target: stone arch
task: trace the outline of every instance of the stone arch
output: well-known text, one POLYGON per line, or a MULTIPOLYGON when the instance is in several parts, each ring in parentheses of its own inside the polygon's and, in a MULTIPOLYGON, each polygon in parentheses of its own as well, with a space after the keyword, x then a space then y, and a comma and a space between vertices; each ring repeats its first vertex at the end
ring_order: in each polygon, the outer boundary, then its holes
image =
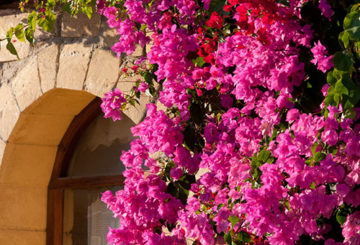
MULTIPOLYGON (((48 186, 59 144, 72 120, 97 96, 85 91, 56 88, 48 91, 38 97, 34 96, 35 100, 22 111, 20 105, 15 105, 11 108, 11 103, 17 103, 17 99, 8 94, 7 106, 2 116, 17 119, 9 129, 8 137, 3 130, 3 137, 7 137, 6 141, 2 141, 2 162, 0 169, 0 244, 32 244, 41 245, 46 243, 46 226, 48 186)), ((126 114, 135 123, 140 120, 144 111, 136 110, 126 114)))

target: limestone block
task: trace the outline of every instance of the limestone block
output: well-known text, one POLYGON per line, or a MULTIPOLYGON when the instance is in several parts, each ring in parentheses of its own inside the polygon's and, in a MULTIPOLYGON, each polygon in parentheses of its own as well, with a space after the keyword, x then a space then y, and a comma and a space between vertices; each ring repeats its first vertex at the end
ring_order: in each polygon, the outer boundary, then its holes
POLYGON ((101 35, 102 35, 103 39, 103 43, 105 47, 111 48, 115 43, 115 42, 119 41, 119 34, 116 33, 116 29, 114 28, 109 28, 105 20, 104 22, 103 20, 102 27, 104 30, 101 35))
POLYGON ((11 92, 11 91, 10 87, 6 84, 2 84, 0 88, 0 135, 3 140, 7 140, 13 129, 17 121, 20 114, 16 101, 11 92))
POLYGON ((45 245, 46 243, 46 232, 44 231, 30 231, 10 230, 1 230, 0 228, 0 244, 4 244, 4 245, 8 244, 15 245, 45 245))
POLYGON ((73 115, 65 115, 43 114, 34 114, 22 113, 14 129, 12 134, 9 139, 9 143, 27 144, 46 145, 53 146, 57 146, 61 140, 68 127, 73 119, 73 115))
POLYGON ((40 52, 39 51, 38 58, 38 62, 41 84, 41 88, 43 92, 45 92, 55 87, 56 75, 57 63, 56 65, 58 54, 58 45, 54 44, 48 47, 47 47, 40 52))
POLYGON ((158 110, 161 110, 166 111, 168 108, 158 100, 157 100, 155 104, 156 104, 158 110))
POLYGON ((139 46, 141 45, 136 45, 136 47, 134 53, 130 55, 133 56, 138 57, 143 55, 143 47, 139 46))
POLYGON ((60 54, 59 63, 59 69, 57 77, 57 88, 66 88, 78 90, 82 90, 88 66, 91 50, 92 48, 81 43, 76 43, 72 44, 68 44, 64 46, 60 54))
POLYGON ((22 111, 33 102, 41 95, 40 84, 38 73, 38 69, 36 57, 33 57, 26 65, 16 76, 13 80, 12 83, 13 90, 17 101, 21 110, 22 111))
POLYGON ((76 115, 84 109, 95 97, 95 96, 87 92, 83 91, 64 89, 53 89, 43 94, 36 102, 35 102, 24 111, 24 113, 33 114, 46 114, 69 115, 76 115))
POLYGON ((22 145, 8 143, 6 149, 3 159, 4 164, 2 165, 0 173, 0 185, 5 184, 11 186, 20 186, 25 184, 30 187, 42 187, 46 188, 49 183, 57 151, 57 147, 55 146, 22 145), (17 153, 21 152, 21 154, 17 153))
POLYGON ((119 72, 120 59, 111 54, 111 51, 108 51, 100 49, 96 49, 93 54, 86 80, 85 85, 85 90, 98 96, 102 97, 104 93, 109 91, 113 88, 117 81, 119 72))
POLYGON ((72 37, 93 36, 98 36, 99 32, 101 19, 99 15, 95 13, 89 21, 88 17, 84 14, 82 13, 75 16, 70 16, 69 14, 65 13, 63 17, 61 29, 61 36, 64 37, 72 37))
POLYGON ((129 94, 131 90, 136 84, 136 82, 134 81, 119 81, 116 87, 121 91, 126 94, 129 94))
POLYGON ((136 104, 136 106, 134 107, 130 105, 128 107, 124 112, 124 114, 130 118, 135 124, 138 124, 143 118, 146 113, 146 104, 149 103, 150 103, 150 101, 149 97, 142 97, 144 96, 140 97, 140 105, 136 104))
MULTIPOLYGON (((16 186, 0 185, 1 192, 0 193, 0 230, 5 228, 9 228, 21 230, 27 229, 38 230, 46 230, 47 198, 47 188, 45 187, 30 188, 25 186, 16 186)), ((8 242, 3 244, 9 244, 8 242)))
MULTIPOLYGON (((9 29, 24 21, 27 17, 27 13, 18 13, 14 12, 14 14, 2 16, 0 16, 0 39, 6 38, 6 34, 9 29)), ((17 60, 16 56, 12 55, 6 48, 7 41, 5 40, 0 42, 0 62, 5 62, 10 61, 17 60)), ((22 42, 18 41, 14 37, 15 42, 13 42, 14 45, 21 59, 22 58, 26 57, 29 53, 30 49, 30 44, 27 42, 22 42)))

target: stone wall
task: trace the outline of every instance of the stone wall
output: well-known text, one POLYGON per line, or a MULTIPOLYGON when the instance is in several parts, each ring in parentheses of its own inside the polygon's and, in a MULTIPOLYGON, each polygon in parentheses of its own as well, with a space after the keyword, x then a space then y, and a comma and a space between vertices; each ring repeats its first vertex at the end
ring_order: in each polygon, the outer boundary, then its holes
MULTIPOLYGON (((90 20, 84 15, 80 15, 74 18, 62 13, 58 16, 54 31, 48 34, 38 29, 35 36, 36 40, 32 48, 28 43, 18 42, 14 43, 19 53, 21 60, 19 61, 5 49, 6 41, 0 41, 0 161, 2 156, 1 152, 20 114, 31 104, 43 94, 54 88, 62 88, 86 91, 99 97, 116 87, 125 92, 129 91, 136 81, 136 77, 124 77, 119 75, 120 68, 127 66, 138 56, 142 55, 143 49, 139 47, 132 56, 117 58, 109 48, 117 41, 115 30, 107 28, 106 21, 97 14, 90 20)), ((8 29, 26 19, 27 14, 12 10, 0 10, 0 39, 5 36, 8 29)), ((139 108, 127 112, 128 116, 135 121, 139 121, 143 115, 138 112, 143 111, 146 98, 141 98, 142 104, 139 108)))
MULTIPOLYGON (((0 225, 0 244, 25 245, 45 245, 46 229, 47 189, 58 145, 72 120, 95 96, 101 96, 106 92, 116 87, 125 92, 130 90, 137 78, 121 76, 119 72, 122 67, 129 66, 136 56, 142 55, 143 49, 138 48, 133 56, 117 58, 109 49, 116 40, 116 33, 106 27, 106 21, 99 16, 95 16, 89 21, 86 16, 81 15, 74 19, 65 14, 60 14, 57 19, 55 29, 52 33, 36 32, 36 41, 32 48, 28 43, 14 42, 19 53, 21 60, 19 61, 5 49, 6 42, 0 42, 0 225)), ((0 39, 5 37, 7 30, 25 19, 26 15, 13 10, 0 10, 0 39)), ((124 112, 134 123, 138 123, 144 116, 145 108, 148 98, 142 96, 140 105, 124 112)))

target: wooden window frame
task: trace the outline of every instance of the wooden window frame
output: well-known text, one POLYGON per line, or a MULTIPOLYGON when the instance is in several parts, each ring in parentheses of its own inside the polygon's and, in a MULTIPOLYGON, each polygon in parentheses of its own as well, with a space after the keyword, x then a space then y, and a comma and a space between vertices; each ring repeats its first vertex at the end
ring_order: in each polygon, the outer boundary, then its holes
POLYGON ((46 245, 63 245, 63 225, 64 203, 64 193, 65 189, 70 189, 74 188, 81 189, 85 189, 94 187, 113 186, 123 185, 124 181, 124 177, 121 175, 99 176, 83 177, 66 177, 71 158, 74 152, 76 145, 82 134, 94 119, 101 114, 100 103, 101 105, 101 99, 97 97, 73 119, 58 147, 53 170, 48 188, 47 219, 47 224, 46 245))

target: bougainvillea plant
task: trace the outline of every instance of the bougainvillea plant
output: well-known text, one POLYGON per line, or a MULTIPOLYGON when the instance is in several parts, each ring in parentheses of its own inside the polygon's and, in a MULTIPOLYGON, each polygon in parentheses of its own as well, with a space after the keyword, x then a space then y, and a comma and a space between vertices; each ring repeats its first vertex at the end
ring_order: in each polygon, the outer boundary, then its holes
MULTIPOLYGON (((17 26, 8 32, 9 48, 15 54, 11 41, 13 34, 23 41, 26 37, 32 43, 36 23, 49 31, 55 19, 55 8, 59 5, 72 14, 82 11, 90 16, 94 10, 106 17, 109 27, 116 29, 120 40, 111 48, 119 56, 123 53, 132 54, 137 46, 151 45, 150 51, 138 60, 135 71, 144 77, 127 96, 118 90, 107 93, 101 105, 106 117, 121 119, 121 112, 136 101, 142 93, 153 96, 166 107, 165 111, 157 108, 156 104, 147 104, 147 118, 131 129, 134 136, 130 149, 122 153, 121 160, 126 167, 124 188, 113 195, 110 191, 103 193, 102 199, 120 221, 119 227, 109 228, 108 242, 115 245, 130 244, 185 244, 191 240, 196 244, 210 245, 217 244, 360 244, 360 22, 360 6, 356 1, 344 0, 193 0, 50 0, 36 1, 29 15, 28 26, 17 26)), ((29 4, 25 0, 20 6, 26 9, 29 4)))

